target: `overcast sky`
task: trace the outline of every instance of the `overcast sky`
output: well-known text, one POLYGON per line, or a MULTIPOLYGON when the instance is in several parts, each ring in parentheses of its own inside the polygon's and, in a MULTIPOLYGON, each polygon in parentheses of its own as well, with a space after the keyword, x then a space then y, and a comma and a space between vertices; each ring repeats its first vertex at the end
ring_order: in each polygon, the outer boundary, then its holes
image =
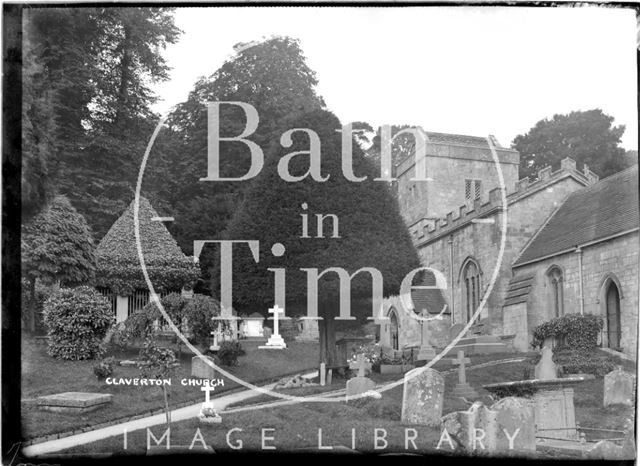
POLYGON ((353 8, 242 8, 229 8, 177 8, 176 25, 185 32, 178 43, 167 48, 165 55, 172 69, 170 81, 154 86, 162 100, 154 108, 162 113, 185 99, 198 77, 213 74, 232 54, 234 44, 276 35, 285 35, 300 39, 309 66, 317 72, 318 90, 329 107, 343 122, 366 121, 375 127, 382 124, 421 124, 426 130, 482 136, 493 134, 507 147, 516 135, 527 131, 539 120, 557 113, 599 108, 627 127, 621 143, 627 149, 637 149, 636 19, 633 10, 596 8, 489 8, 457 7, 353 8))

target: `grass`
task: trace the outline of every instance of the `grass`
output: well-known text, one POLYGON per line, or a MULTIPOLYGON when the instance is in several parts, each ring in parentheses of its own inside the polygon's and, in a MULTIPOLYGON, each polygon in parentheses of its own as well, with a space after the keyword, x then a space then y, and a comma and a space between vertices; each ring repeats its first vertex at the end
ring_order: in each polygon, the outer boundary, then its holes
MULTIPOLYGON (((439 430, 424 426, 406 425, 401 422, 402 385, 383 393, 382 399, 363 399, 350 402, 326 403, 302 403, 277 407, 270 407, 222 414, 223 424, 212 427, 199 425, 196 419, 173 424, 171 430, 171 445, 190 445, 199 427, 206 443, 219 452, 232 451, 225 437, 231 429, 238 428, 243 430, 230 433, 231 444, 241 438, 243 451, 262 451, 262 429, 275 429, 265 432, 266 436, 276 438, 266 443, 276 445, 279 451, 293 451, 306 448, 318 449, 319 429, 322 429, 322 445, 352 446, 352 429, 355 429, 355 449, 364 452, 391 453, 414 452, 412 443, 406 444, 406 429, 415 429, 417 433, 415 443, 420 453, 434 452, 440 436, 439 430), (375 449, 375 429, 384 429, 387 445, 386 449, 375 449)), ((578 424, 583 427, 621 429, 626 419, 634 416, 634 407, 611 406, 607 408, 602 407, 603 378, 583 382, 575 387, 575 405, 578 424)), ((467 371, 467 380, 478 392, 482 401, 490 406, 493 402, 480 385, 509 380, 518 380, 524 372, 526 362, 503 364, 467 371)), ((119 436, 83 446, 79 446, 69 451, 78 454, 116 452, 123 453, 123 437, 119 436)), ((445 390, 443 413, 467 409, 469 405, 459 398, 453 396, 448 388, 454 386, 457 381, 457 373, 445 374, 445 390)), ((127 453, 146 453, 146 430, 129 433, 127 453)), ((314 394, 321 388, 326 391, 329 387, 310 387, 280 391, 294 395, 314 394)), ((502 359, 523 356, 512 354, 499 357, 472 357, 473 365, 484 359, 502 359)), ((396 376, 383 376, 372 374, 378 383, 392 381, 396 376)), ((158 439, 164 431, 164 426, 158 426, 151 430, 158 439)), ((344 386, 344 380, 336 379, 330 389, 337 389, 344 386)), ((268 397, 262 395, 245 404, 267 401, 268 397)), ((385 444, 379 440, 378 447, 385 444)), ((381 437, 383 431, 377 431, 381 437)))
MULTIPOLYGON (((47 355, 45 346, 37 346, 27 337, 23 340, 22 361, 22 422, 23 436, 27 439, 87 427, 119 418, 138 414, 164 407, 161 387, 143 387, 116 385, 109 385, 97 379, 93 373, 93 366, 97 361, 67 361, 57 360, 47 355), (35 397, 69 391, 109 393, 114 394, 112 406, 81 415, 46 412, 40 411, 35 404, 35 397)), ((241 342, 247 354, 239 359, 239 366, 226 369, 244 381, 257 382, 291 373, 315 368, 318 356, 318 344, 303 342, 291 342, 287 350, 279 351, 257 349, 263 342, 246 340, 241 342)), ((182 386, 179 381, 183 378, 191 378, 191 354, 183 354, 179 365, 172 379, 170 405, 175 405, 189 401, 199 402, 203 395, 199 386, 182 386)), ((137 367, 117 366, 114 372, 113 377, 133 378, 141 376, 137 367)), ((132 351, 113 354, 119 359, 135 359, 139 353, 132 351)), ((225 378, 225 385, 216 390, 217 393, 239 387, 236 383, 225 378)))

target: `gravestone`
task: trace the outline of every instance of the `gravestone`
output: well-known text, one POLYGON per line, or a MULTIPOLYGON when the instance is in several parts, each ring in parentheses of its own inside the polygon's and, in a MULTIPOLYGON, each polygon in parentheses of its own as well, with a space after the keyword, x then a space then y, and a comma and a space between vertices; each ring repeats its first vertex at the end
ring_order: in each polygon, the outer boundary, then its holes
POLYGON ((358 354, 356 362, 349 362, 349 369, 357 371, 357 377, 365 377, 371 370, 372 364, 366 361, 363 354, 358 354))
POLYGON ((375 382, 365 376, 366 370, 371 368, 371 363, 366 362, 363 355, 359 353, 357 362, 349 364, 350 369, 358 371, 357 376, 348 380, 346 384, 346 398, 348 402, 350 397, 358 395, 374 389, 375 387, 375 382))
POLYGON ((496 412, 497 430, 497 439, 496 446, 498 451, 505 452, 520 452, 535 451, 536 447, 535 442, 536 427, 535 426, 534 405, 532 400, 524 398, 512 397, 506 397, 493 404, 490 409, 496 412))
POLYGON ((458 367, 458 382, 453 390, 453 394, 456 396, 468 398, 474 398, 478 397, 477 392, 467 383, 466 379, 465 364, 468 364, 472 361, 468 358, 464 358, 464 350, 458 350, 457 354, 457 358, 451 360, 452 364, 457 365, 458 367))
POLYGON ((265 345, 259 346, 260 349, 285 349, 287 346, 284 340, 279 332, 279 317, 280 313, 284 314, 284 309, 280 308, 277 304, 274 307, 269 309, 268 312, 269 314, 273 314, 273 331, 267 341, 265 345))
POLYGON ((477 452, 481 451, 490 452, 495 452, 497 448, 497 427, 496 412, 488 408, 481 402, 476 402, 466 411, 459 411, 450 413, 442 418, 443 427, 457 445, 459 449, 468 452, 477 452))
POLYGON ((440 426, 443 406, 444 388, 444 377, 436 370, 424 367, 414 369, 405 374, 404 381, 402 409, 402 423, 421 424, 436 427, 440 426))
POLYGON ((220 416, 215 409, 214 403, 211 401, 210 394, 211 392, 215 391, 215 387, 211 385, 209 381, 207 380, 204 386, 201 387, 201 389, 205 394, 205 401, 202 405, 197 417, 202 424, 218 424, 222 422, 222 420, 220 416))
POLYGON ((544 346, 542 349, 542 355, 540 361, 536 364, 535 369, 535 378, 539 380, 548 380, 557 378, 557 368, 555 364, 552 359, 553 354, 552 350, 550 346, 544 346))
POLYGON ((66 392, 57 394, 38 397, 37 402, 38 408, 42 410, 73 414, 79 414, 89 412, 103 407, 112 403, 113 395, 111 394, 80 392, 66 392))
POLYGON ((631 460, 635 459, 635 451, 628 448, 624 445, 620 446, 609 440, 601 440, 587 450, 585 452, 583 456, 585 459, 596 460, 631 460))
POLYGON ((604 407, 614 404, 619 404, 631 406, 634 406, 635 392, 634 388, 635 380, 635 376, 627 372, 623 371, 620 365, 617 369, 605 375, 604 380, 604 407))
POLYGON ((535 393, 533 398, 535 403, 535 419, 539 436, 567 440, 578 441, 578 434, 576 428, 574 398, 574 390, 570 386, 555 390, 541 390, 535 393))
POLYGON ((215 369, 208 364, 204 359, 214 362, 214 358, 207 356, 193 356, 191 362, 191 376, 197 378, 201 378, 210 380, 215 378, 215 369))

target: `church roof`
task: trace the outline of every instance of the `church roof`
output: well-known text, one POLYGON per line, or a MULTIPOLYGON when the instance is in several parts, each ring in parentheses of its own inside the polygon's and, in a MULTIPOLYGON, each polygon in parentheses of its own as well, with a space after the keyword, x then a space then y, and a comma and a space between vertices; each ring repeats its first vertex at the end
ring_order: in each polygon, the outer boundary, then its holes
MULTIPOLYGON (((181 261, 189 261, 162 222, 151 219, 159 216, 146 198, 140 197, 138 218, 141 244, 145 262, 149 262, 158 259, 164 261, 170 260, 181 261)), ((100 242, 97 248, 97 253, 99 260, 106 261, 113 259, 139 261, 134 226, 134 200, 112 226, 100 242)))
POLYGON ((542 228, 538 232, 516 260, 514 266, 521 265, 565 252, 569 252, 579 246, 635 229, 639 227, 638 182, 638 164, 623 171, 608 177, 596 183, 572 193, 542 228))

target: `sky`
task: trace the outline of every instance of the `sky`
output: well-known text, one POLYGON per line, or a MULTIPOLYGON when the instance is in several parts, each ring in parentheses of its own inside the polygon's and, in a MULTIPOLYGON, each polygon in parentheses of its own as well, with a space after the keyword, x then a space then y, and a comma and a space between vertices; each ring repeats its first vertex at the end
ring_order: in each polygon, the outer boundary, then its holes
POLYGON ((176 25, 184 31, 178 43, 169 46, 163 53, 172 69, 169 81, 153 86, 161 100, 153 109, 164 114, 173 106, 185 100, 198 77, 211 75, 233 55, 233 45, 280 34, 299 39, 308 64, 317 73, 318 91, 328 106, 343 122, 366 121, 374 127, 384 124, 420 125, 428 131, 486 136, 493 133, 503 146, 508 146, 516 135, 526 133, 539 120, 572 111, 599 108, 615 118, 614 124, 627 126, 621 145, 627 149, 637 149, 637 88, 636 65, 637 25, 634 10, 591 7, 579 8, 411 7, 398 8, 236 7, 214 8, 178 8, 175 14, 176 25))

